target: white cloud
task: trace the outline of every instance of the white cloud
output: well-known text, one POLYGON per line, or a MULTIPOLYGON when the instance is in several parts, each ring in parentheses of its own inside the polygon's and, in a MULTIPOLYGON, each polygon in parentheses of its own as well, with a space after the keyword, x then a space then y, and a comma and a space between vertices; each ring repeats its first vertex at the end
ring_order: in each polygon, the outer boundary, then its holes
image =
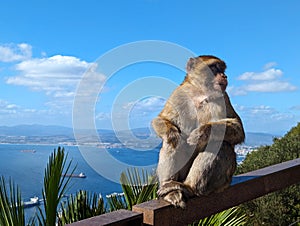
POLYGON ((297 106, 292 106, 290 109, 290 110, 295 111, 300 111, 300 105, 295 105, 297 106))
POLYGON ((283 74, 283 72, 281 70, 272 68, 265 71, 257 73, 255 72, 246 72, 239 76, 238 79, 239 80, 273 80, 278 78, 282 76, 283 74))
POLYGON ((99 112, 101 113, 96 114, 96 117, 95 115, 96 120, 101 120, 99 121, 104 120, 110 120, 111 118, 111 114, 109 113, 99 112))
POLYGON ((29 109, 23 108, 20 106, 9 102, 5 100, 0 99, 0 116, 2 117, 6 115, 14 115, 23 116, 21 115, 28 112, 32 113, 37 111, 34 109, 29 109))
POLYGON ((20 71, 24 71, 33 77, 39 77, 41 73, 43 76, 54 77, 60 78, 63 77, 67 78, 74 74, 83 73, 88 67, 90 64, 75 57, 71 56, 56 55, 48 58, 35 59, 31 59, 20 63, 15 68, 20 71))
POLYGON ((230 95, 235 96, 243 96, 247 94, 247 91, 242 87, 238 87, 230 86, 227 88, 227 91, 230 95))
POLYGON ((238 96, 239 95, 245 95, 249 92, 289 92, 297 90, 298 88, 290 83, 282 80, 283 75, 283 71, 279 69, 269 68, 276 65, 276 63, 272 62, 265 65, 265 71, 261 72, 246 72, 239 76, 238 80, 246 82, 245 84, 239 87, 229 87, 228 92, 232 95, 238 96))
POLYGON ((56 55, 48 58, 34 59, 26 60, 17 64, 15 67, 19 74, 18 76, 8 77, 6 81, 8 84, 26 86, 33 90, 38 91, 44 91, 48 95, 55 97, 62 97, 64 96, 69 97, 74 95, 76 87, 81 78, 83 74, 92 64, 87 62, 71 56, 66 56, 56 55))
POLYGON ((18 107, 17 105, 13 104, 10 104, 6 105, 6 108, 9 109, 14 109, 18 107))
POLYGON ((0 45, 0 62, 7 63, 7 65, 0 69, 7 74, 5 81, 7 85, 23 86, 27 87, 32 91, 45 93, 48 97, 45 103, 35 109, 28 109, 0 100, 0 114, 1 120, 6 121, 12 124, 20 119, 25 122, 28 121, 44 120, 48 122, 57 120, 63 123, 68 123, 72 122, 71 115, 75 95, 82 96, 82 107, 86 106, 86 101, 98 94, 100 88, 104 83, 106 79, 105 75, 99 73, 98 64, 85 61, 73 56, 56 55, 49 57, 43 51, 40 58, 32 58, 32 46, 25 43, 20 44, 8 44, 0 45), (84 84, 83 91, 81 85, 81 93, 77 94, 77 88, 87 71, 88 71, 84 84), (51 116, 51 120, 46 118, 51 116), (13 67, 14 71, 11 70, 13 67))
POLYGON ((275 62, 270 62, 266 64, 265 64, 263 68, 265 70, 267 70, 276 66, 277 66, 277 63, 275 62))
MULTIPOLYGON (((37 111, 32 114, 31 120, 35 114, 37 121, 47 116, 51 116, 53 120, 61 121, 62 123, 71 122, 71 116, 75 95, 81 96, 85 97, 80 99, 82 103, 81 107, 85 108, 87 101, 89 101, 94 94, 98 94, 100 85, 103 85, 106 77, 98 72, 98 65, 94 63, 90 63, 72 56, 55 55, 51 57, 35 58, 25 60, 16 64, 15 67, 17 74, 16 76, 11 76, 6 78, 6 83, 10 85, 25 86, 32 90, 44 93, 49 97, 43 106, 39 106, 37 111), (77 88, 83 77, 83 76, 87 70, 89 75, 85 82, 84 90, 79 94, 77 94, 77 88)), ((28 121, 30 111, 22 112, 24 114, 19 116, 26 119, 25 115, 28 115, 28 121)))
POLYGON ((252 108, 249 109, 251 113, 252 114, 256 115, 257 114, 265 114, 269 115, 275 113, 276 111, 272 108, 270 106, 266 106, 262 105, 260 106, 256 106, 252 108))
POLYGON ((124 105, 124 109, 131 109, 131 111, 138 112, 149 112, 161 110, 165 104, 166 100, 163 100, 165 99, 158 97, 153 96, 145 98, 144 98, 135 102, 131 102, 124 105))
POLYGON ((132 128, 148 127, 153 118, 158 115, 163 108, 165 103, 165 99, 160 97, 154 96, 150 96, 135 101, 124 103, 120 103, 119 106, 115 106, 113 110, 111 115, 104 113, 97 114, 96 118, 98 121, 107 119, 111 121, 114 126, 115 130, 124 130, 128 129, 128 124, 132 128))
POLYGON ((70 116, 70 109, 63 108, 63 104, 54 106, 50 106, 52 103, 46 103, 44 108, 39 109, 27 108, 23 106, 15 104, 5 100, 0 99, 0 118, 1 122, 5 125, 29 124, 49 124, 47 125, 55 124, 69 126, 71 126, 72 120, 70 116))
POLYGON ((14 104, 12 104, 4 100, 1 100, 0 98, 0 115, 7 114, 14 114, 16 113, 18 108, 20 107, 14 104))
POLYGON ((62 97, 74 97, 75 93, 76 92, 69 91, 71 92, 63 91, 59 91, 55 93, 54 96, 55 97, 59 97, 57 98, 62 97))
POLYGON ((28 44, 24 43, 20 43, 22 44, 10 44, 0 45, 0 62, 10 62, 26 60, 31 58, 32 54, 32 46, 28 44))
POLYGON ((282 81, 278 81, 274 80, 276 81, 269 81, 260 83, 252 84, 247 85, 243 87, 244 91, 253 92, 280 92, 293 91, 297 90, 297 87, 290 84, 290 83, 282 81))
POLYGON ((269 106, 264 105, 254 106, 252 107, 240 105, 235 105, 237 106, 234 106, 236 110, 245 116, 248 117, 250 116, 256 118, 254 117, 267 116, 265 115, 269 116, 278 112, 273 108, 269 106))
POLYGON ((235 106, 235 108, 239 114, 243 122, 246 131, 251 132, 263 132, 279 134, 290 129, 294 125, 295 125, 299 117, 288 110, 284 112, 278 110, 269 106, 263 105, 255 106, 251 107, 245 106, 235 106))

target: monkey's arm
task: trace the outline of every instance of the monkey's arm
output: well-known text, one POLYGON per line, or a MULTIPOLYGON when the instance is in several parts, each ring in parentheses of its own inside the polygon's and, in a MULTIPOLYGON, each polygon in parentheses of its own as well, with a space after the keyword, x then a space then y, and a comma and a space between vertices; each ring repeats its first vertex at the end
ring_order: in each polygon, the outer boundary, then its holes
POLYGON ((227 122, 225 118, 226 124, 226 131, 224 140, 232 144, 238 144, 244 142, 245 138, 245 133, 241 119, 234 109, 226 92, 225 94, 225 101, 227 109, 227 117, 230 119, 234 119, 232 120, 227 120, 227 122))
POLYGON ((163 116, 163 113, 161 113, 158 117, 153 120, 152 123, 153 128, 159 137, 160 137, 174 148, 176 148, 177 145, 180 138, 180 134, 181 132, 179 127, 173 122, 169 119, 163 116))
POLYGON ((245 138, 245 133, 243 127, 242 122, 240 118, 233 108, 226 93, 225 97, 227 116, 227 118, 212 122, 209 122, 193 130, 189 137, 187 141, 191 145, 199 145, 203 146, 206 145, 209 139, 216 140, 223 140, 233 145, 235 145, 243 142, 245 138))
POLYGON ((217 140, 223 140, 233 145, 235 145, 243 142, 245 137, 243 127, 240 121, 236 118, 227 118, 229 119, 225 119, 214 122, 210 122, 204 125, 199 128, 199 135, 198 135, 201 141, 201 138, 207 141, 208 139, 217 140))

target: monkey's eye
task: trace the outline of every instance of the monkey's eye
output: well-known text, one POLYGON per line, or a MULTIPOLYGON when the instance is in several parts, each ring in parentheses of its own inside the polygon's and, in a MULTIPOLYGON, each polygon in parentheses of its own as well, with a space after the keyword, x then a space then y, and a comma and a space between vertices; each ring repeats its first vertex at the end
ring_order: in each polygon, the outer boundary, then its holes
POLYGON ((216 75, 220 73, 224 73, 224 71, 220 69, 217 65, 211 65, 209 66, 213 74, 216 75))

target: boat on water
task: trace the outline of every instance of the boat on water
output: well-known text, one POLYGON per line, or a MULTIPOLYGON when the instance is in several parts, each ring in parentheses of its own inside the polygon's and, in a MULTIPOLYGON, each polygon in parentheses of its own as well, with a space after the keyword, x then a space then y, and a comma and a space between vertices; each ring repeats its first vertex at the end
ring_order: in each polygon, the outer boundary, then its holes
POLYGON ((82 172, 79 174, 64 174, 64 176, 68 177, 81 178, 86 178, 86 175, 82 172))
POLYGON ((33 149, 32 150, 30 149, 24 149, 26 150, 21 150, 21 152, 26 153, 34 153, 37 151, 33 149))
POLYGON ((26 208, 32 207, 40 204, 40 201, 38 197, 36 196, 33 197, 29 199, 31 200, 22 202, 23 207, 26 208))
POLYGON ((124 196, 124 192, 120 193, 115 192, 107 195, 106 194, 106 198, 107 198, 117 197, 115 196, 120 197, 124 196))

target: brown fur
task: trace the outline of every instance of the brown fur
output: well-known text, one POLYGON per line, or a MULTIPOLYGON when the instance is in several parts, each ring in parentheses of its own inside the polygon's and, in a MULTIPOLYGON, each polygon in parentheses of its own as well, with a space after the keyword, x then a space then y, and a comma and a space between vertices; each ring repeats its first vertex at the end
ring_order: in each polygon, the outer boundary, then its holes
POLYGON ((158 136, 162 137, 163 143, 160 153, 157 173, 159 178, 160 186, 158 194, 166 200, 176 206, 184 207, 187 199, 192 196, 197 195, 205 195, 215 192, 220 192, 230 185, 232 176, 236 168, 236 155, 234 151, 234 146, 239 143, 243 142, 245 135, 241 120, 231 105, 228 95, 225 91, 227 84, 227 77, 224 73, 226 68, 225 62, 214 56, 202 56, 189 59, 187 66, 187 74, 182 84, 176 88, 158 117, 153 120, 152 125, 158 136))

